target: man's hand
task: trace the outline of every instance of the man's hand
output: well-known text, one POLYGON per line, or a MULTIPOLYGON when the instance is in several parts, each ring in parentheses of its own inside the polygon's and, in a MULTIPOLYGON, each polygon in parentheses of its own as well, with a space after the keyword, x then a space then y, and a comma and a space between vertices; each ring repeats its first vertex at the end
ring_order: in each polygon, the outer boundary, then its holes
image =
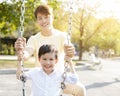
POLYGON ((74 56, 75 52, 75 47, 71 44, 67 45, 66 43, 64 46, 65 55, 71 58, 74 56))
POLYGON ((25 48, 26 44, 26 40, 23 36, 22 38, 18 38, 15 43, 15 47, 14 45, 15 48, 18 59, 18 60, 22 60, 23 58, 25 48))

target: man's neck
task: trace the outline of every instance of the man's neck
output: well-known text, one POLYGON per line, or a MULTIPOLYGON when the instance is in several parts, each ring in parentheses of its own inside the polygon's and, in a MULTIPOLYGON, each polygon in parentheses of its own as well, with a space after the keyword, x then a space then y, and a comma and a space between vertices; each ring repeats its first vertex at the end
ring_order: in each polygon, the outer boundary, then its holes
POLYGON ((47 29, 43 30, 45 29, 41 30, 41 34, 44 36, 51 36, 53 34, 53 30, 54 30, 52 27, 51 29, 47 29))

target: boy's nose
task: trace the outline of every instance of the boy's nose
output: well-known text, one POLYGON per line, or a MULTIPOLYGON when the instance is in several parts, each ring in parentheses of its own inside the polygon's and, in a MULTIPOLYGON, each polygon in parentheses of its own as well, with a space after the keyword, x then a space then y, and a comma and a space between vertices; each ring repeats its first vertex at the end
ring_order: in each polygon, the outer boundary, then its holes
POLYGON ((46 64, 50 64, 50 63, 49 59, 46 63, 46 64))

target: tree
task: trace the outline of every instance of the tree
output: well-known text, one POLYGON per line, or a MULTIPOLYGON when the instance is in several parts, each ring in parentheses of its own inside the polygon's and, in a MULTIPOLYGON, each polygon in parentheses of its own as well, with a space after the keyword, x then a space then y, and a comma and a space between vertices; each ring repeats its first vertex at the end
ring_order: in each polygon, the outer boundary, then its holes
MULTIPOLYGON (((4 35, 8 35, 8 36, 12 34, 13 32, 18 31, 19 31, 20 23, 21 10, 21 6, 22 2, 20 1, 12 0, 12 3, 7 3, 9 2, 5 1, 1 3, 0 4, 0 18, 1 16, 0 21, 0 32, 4 37, 4 35)), ((43 3, 39 0, 29 0, 25 2, 25 12, 24 16, 25 20, 24 22, 24 26, 28 26, 28 25, 33 23, 35 19, 34 16, 34 11, 37 5, 43 3)), ((54 0, 49 0, 47 3, 52 7, 53 7, 54 10, 57 10, 59 8, 60 2, 59 2, 56 0, 52 1, 54 0)), ((33 25, 35 25, 34 27, 36 26, 34 23, 33 25)))
POLYGON ((97 19, 96 19, 94 14, 96 13, 96 10, 100 5, 99 1, 98 3, 97 1, 94 7, 93 7, 86 5, 88 4, 83 1, 79 1, 78 4, 78 5, 82 5, 79 7, 78 8, 78 12, 75 13, 73 19, 73 23, 74 21, 73 25, 74 29, 73 34, 75 35, 74 31, 75 32, 76 32, 77 39, 76 39, 73 37, 75 40, 77 44, 78 42, 79 48, 79 60, 83 59, 82 58, 82 55, 85 50, 88 50, 91 45, 88 43, 93 36, 97 33, 98 33, 100 29, 103 25, 102 22, 101 22, 97 19))

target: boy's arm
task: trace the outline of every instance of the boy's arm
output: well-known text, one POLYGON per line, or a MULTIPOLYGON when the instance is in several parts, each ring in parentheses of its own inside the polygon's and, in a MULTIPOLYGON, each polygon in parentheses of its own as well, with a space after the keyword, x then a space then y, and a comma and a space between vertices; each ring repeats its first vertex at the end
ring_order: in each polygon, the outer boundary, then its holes
POLYGON ((26 82, 27 78, 26 75, 21 71, 23 71, 19 60, 19 64, 17 65, 16 76, 17 79, 23 81, 21 82, 26 82))

